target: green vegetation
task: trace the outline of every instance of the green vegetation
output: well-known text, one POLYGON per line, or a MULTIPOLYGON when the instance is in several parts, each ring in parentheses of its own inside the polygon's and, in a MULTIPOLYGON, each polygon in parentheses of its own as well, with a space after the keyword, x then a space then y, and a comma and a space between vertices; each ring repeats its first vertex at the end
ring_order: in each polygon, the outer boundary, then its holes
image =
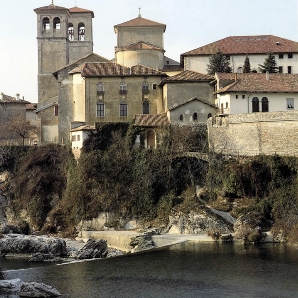
MULTIPOLYGON (((29 227, 50 232, 65 231, 73 234, 76 225, 83 219, 90 219, 97 216, 100 211, 112 212, 123 217, 136 216, 146 222, 166 224, 168 216, 173 208, 184 212, 203 208, 202 202, 206 201, 218 209, 229 211, 236 217, 250 213, 267 224, 273 221, 275 234, 281 233, 289 240, 298 242, 298 191, 297 187, 298 159, 294 157, 266 156, 259 156, 248 158, 228 159, 221 155, 209 155, 209 164, 189 153, 195 150, 206 150, 206 130, 201 128, 177 127, 166 128, 159 131, 160 138, 158 147, 153 150, 143 148, 144 131, 127 124, 105 124, 97 126, 97 132, 91 134, 78 161, 75 160, 69 148, 64 146, 50 145, 39 147, 1 147, 0 162, 0 169, 9 173, 8 182, 1 187, 10 200, 10 209, 17 215, 20 226, 25 233, 29 233, 29 227), (197 198, 194 190, 197 184, 207 190, 197 198), (140 135, 141 148, 134 148, 135 135, 140 135)), ((256 239, 260 236, 256 233, 251 239, 256 239)))
POLYGON ((225 56, 220 50, 218 50, 213 54, 211 55, 209 59, 209 63, 207 66, 207 70, 208 74, 214 74, 217 72, 227 73, 231 73, 232 71, 232 67, 231 69, 229 57, 225 56))
MULTIPOLYGON (((262 155, 251 158, 232 160, 226 160, 223 156, 215 155, 210 159, 210 170, 208 174, 207 183, 211 202, 218 202, 218 196, 226 197, 228 201, 237 201, 241 203, 236 207, 230 206, 229 210, 237 217, 252 211, 258 212, 259 214, 264 216, 264 220, 275 222, 273 230, 276 233, 282 233, 287 239, 298 242, 298 185, 297 181, 298 161, 297 157, 264 156, 262 155)), ((225 204, 224 209, 227 209, 225 204)))

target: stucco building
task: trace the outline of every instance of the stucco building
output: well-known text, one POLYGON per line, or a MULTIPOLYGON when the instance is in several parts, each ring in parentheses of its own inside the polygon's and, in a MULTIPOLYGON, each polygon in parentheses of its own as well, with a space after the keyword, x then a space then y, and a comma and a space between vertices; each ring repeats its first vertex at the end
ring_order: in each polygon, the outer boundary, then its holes
POLYGON ((182 54, 180 61, 185 70, 192 70, 207 74, 207 65, 209 62, 209 57, 217 51, 220 50, 223 54, 229 58, 231 69, 232 67, 232 72, 242 73, 245 59, 247 55, 251 65, 251 70, 254 72, 259 72, 259 64, 263 64, 269 53, 274 55, 280 73, 298 73, 298 42, 272 35, 260 35, 256 36, 230 36, 214 42, 189 51, 182 54))

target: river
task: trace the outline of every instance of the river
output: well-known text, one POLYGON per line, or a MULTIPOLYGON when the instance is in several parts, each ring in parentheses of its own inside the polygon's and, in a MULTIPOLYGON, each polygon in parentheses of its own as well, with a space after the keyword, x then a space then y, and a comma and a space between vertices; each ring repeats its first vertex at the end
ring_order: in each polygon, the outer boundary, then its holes
MULTIPOLYGON (((31 281, 42 282, 54 287, 62 293, 62 297, 83 298, 96 298, 100 297, 115 298, 127 297, 132 298, 162 297, 166 298, 185 297, 189 298, 196 297, 221 297, 278 298, 287 297, 291 298, 298 297, 298 249, 286 245, 278 244, 246 245, 238 243, 223 244, 217 243, 187 242, 158 250, 109 259, 88 261, 66 264, 32 264, 20 259, 0 259, 0 267, 4 269, 7 279, 20 278, 24 281, 31 281)), ((0 297, 19 297, 17 296, 4 296, 0 297)))

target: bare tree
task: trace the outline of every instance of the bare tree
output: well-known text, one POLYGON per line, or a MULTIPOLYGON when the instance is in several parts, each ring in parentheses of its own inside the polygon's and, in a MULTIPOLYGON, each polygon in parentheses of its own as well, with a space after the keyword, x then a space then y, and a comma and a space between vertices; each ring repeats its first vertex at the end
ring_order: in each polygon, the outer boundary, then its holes
POLYGON ((25 143, 25 139, 36 134, 36 127, 30 124, 30 121, 25 118, 24 116, 20 115, 15 115, 17 116, 12 116, 8 119, 0 119, 0 139, 8 141, 17 142, 22 145, 26 144, 25 143))

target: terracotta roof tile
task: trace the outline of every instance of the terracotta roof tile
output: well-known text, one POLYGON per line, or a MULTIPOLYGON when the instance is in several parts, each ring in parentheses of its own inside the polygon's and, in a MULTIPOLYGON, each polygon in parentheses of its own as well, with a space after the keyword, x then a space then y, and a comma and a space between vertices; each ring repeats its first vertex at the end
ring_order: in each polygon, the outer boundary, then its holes
POLYGON ((137 18, 130 20, 120 24, 114 26, 114 30, 115 29, 118 27, 140 27, 145 26, 143 27, 154 26, 159 26, 163 27, 163 29, 164 33, 166 29, 166 25, 164 24, 149 20, 141 17, 137 17, 137 18))
POLYGON ((135 120, 134 125, 134 126, 149 127, 154 127, 169 126, 170 123, 169 122, 167 115, 164 113, 160 114, 144 115, 135 115, 134 119, 135 120))
POLYGON ((212 55, 215 51, 220 50, 225 54, 229 55, 236 54, 266 54, 270 52, 273 53, 289 53, 298 52, 298 42, 279 37, 272 35, 261 35, 257 36, 231 36, 206 45, 182 54, 181 56, 204 55, 212 55))
POLYGON ((84 126, 81 126, 71 129, 70 132, 85 131, 94 131, 96 130, 95 126, 86 125, 82 125, 84 126))
POLYGON ((33 103, 29 103, 27 104, 26 105, 26 110, 36 110, 37 106, 36 102, 35 104, 33 103))
POLYGON ((127 67, 114 63, 110 62, 96 63, 97 62, 92 63, 86 62, 80 67, 82 67, 82 71, 81 72, 83 77, 102 76, 118 76, 129 75, 131 70, 127 67))
POLYGON ((37 13, 38 12, 53 10, 67 10, 69 9, 64 7, 53 5, 55 4, 53 4, 46 6, 37 8, 33 10, 37 13))
POLYGON ((169 111, 173 110, 188 103, 196 100, 210 106, 215 108, 217 109, 219 108, 215 105, 211 103, 206 100, 195 97, 193 97, 189 99, 179 103, 179 104, 176 105, 170 108, 169 107, 169 111))
MULTIPOLYGON (((294 93, 298 92, 298 75, 288 74, 269 74, 269 78, 267 80, 266 74, 260 73, 251 73, 247 74, 230 74, 230 79, 232 83, 218 90, 216 93, 237 92, 249 92, 253 93, 262 92, 278 92, 294 93), (233 75, 235 77, 232 79, 233 75)), ((229 80, 228 76, 226 75, 219 74, 219 80, 229 80)))
POLYGON ((15 103, 24 104, 28 104, 31 103, 22 99, 17 100, 15 97, 10 96, 3 93, 2 96, 3 94, 3 99, 0 99, 0 104, 3 103, 15 103))
POLYGON ((142 65, 138 64, 140 65, 132 66, 131 69, 131 75, 162 75, 167 76, 166 74, 161 71, 142 65))
POLYGON ((82 8, 75 6, 77 7, 69 8, 69 11, 72 13, 91 13, 93 18, 94 18, 94 12, 91 10, 86 9, 82 8))
POLYGON ((193 71, 185 70, 187 71, 182 71, 182 72, 176 75, 169 77, 165 79, 159 84, 164 85, 167 83, 191 82, 208 81, 212 81, 215 79, 214 76, 193 71))

